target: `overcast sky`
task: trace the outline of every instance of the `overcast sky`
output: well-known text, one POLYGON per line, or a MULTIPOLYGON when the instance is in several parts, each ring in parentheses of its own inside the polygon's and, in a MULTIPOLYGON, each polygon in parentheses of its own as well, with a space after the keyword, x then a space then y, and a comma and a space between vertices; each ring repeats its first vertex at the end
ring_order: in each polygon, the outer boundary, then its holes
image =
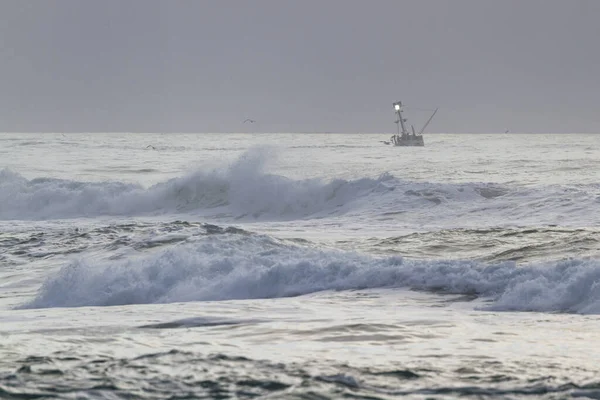
POLYGON ((0 0, 0 131, 236 132, 253 131, 276 131, 394 132, 392 101, 401 100, 407 105, 407 118, 417 126, 428 117, 418 109, 441 108, 428 130, 439 132, 561 132, 600 132, 600 0, 179 0, 0 0), (256 124, 241 124, 246 117, 256 119, 256 124))

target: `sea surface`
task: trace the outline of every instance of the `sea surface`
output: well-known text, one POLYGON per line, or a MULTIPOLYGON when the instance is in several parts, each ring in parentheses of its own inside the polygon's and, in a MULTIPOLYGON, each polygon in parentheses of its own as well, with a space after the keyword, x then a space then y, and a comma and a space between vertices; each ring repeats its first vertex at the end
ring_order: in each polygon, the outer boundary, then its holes
POLYGON ((288 398, 293 399, 600 398, 600 135, 456 134, 425 135, 425 148, 386 147, 389 134, 180 134, 0 133, 0 399, 103 399, 288 398))

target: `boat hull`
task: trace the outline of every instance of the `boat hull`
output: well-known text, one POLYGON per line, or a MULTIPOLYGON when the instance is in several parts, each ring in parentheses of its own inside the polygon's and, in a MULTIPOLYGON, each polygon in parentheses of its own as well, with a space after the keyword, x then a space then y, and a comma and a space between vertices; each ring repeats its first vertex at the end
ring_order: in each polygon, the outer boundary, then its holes
POLYGON ((392 141, 395 147, 396 146, 424 146, 424 141, 423 136, 420 135, 416 136, 410 135, 412 136, 395 136, 392 141))

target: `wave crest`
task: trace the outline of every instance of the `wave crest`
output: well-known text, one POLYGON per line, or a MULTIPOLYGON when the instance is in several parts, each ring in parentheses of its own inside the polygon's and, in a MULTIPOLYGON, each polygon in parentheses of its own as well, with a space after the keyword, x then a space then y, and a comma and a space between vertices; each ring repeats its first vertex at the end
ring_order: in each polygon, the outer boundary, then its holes
POLYGON ((42 287, 37 297, 23 307, 30 308, 93 306, 288 297, 323 291, 397 287, 457 294, 475 294, 488 298, 493 302, 485 309, 499 311, 551 311, 581 313, 600 313, 600 261, 592 259, 533 264, 519 267, 514 263, 483 264, 475 261, 423 260, 409 260, 398 257, 374 257, 351 252, 320 250, 279 241, 267 236, 226 234, 203 238, 194 243, 179 245, 150 255, 118 261, 103 262, 75 261, 59 270, 42 287))
POLYGON ((272 156, 268 150, 256 149, 247 152, 231 165, 210 170, 203 169, 155 185, 146 189, 139 185, 116 182, 84 182, 47 178, 26 179, 17 173, 5 169, 0 172, 0 218, 5 220, 16 219, 30 220, 60 218, 93 217, 106 215, 115 216, 130 216, 190 212, 224 214, 236 218, 265 218, 288 219, 301 218, 321 213, 328 215, 348 203, 375 190, 390 190, 381 184, 391 178, 387 174, 377 179, 366 178, 351 181, 340 179, 325 181, 318 179, 294 180, 282 176, 266 174, 263 169, 272 156))
POLYGON ((514 224, 521 226, 537 225, 586 226, 594 225, 600 214, 600 204, 597 185, 524 187, 484 183, 436 183, 407 181, 386 173, 377 177, 360 177, 356 179, 294 179, 264 172, 274 153, 268 149, 257 148, 246 152, 232 164, 215 168, 202 168, 183 176, 174 178, 147 188, 138 185, 121 182, 82 182, 49 178, 39 178, 28 180, 16 173, 6 170, 0 171, 0 220, 30 220, 109 216, 137 216, 178 214, 252 221, 289 220, 336 217, 350 213, 364 223, 391 220, 395 226, 401 224, 423 228, 488 226, 514 224))

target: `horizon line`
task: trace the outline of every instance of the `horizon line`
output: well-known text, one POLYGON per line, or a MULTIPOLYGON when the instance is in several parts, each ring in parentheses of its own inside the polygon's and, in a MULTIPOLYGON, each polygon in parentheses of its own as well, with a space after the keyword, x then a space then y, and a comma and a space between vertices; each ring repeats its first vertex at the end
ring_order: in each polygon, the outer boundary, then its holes
MULTIPOLYGON (((394 135, 394 132, 361 132, 353 131, 349 132, 335 131, 305 131, 289 132, 275 131, 253 132, 216 131, 127 131, 0 131, 0 134, 350 134, 379 135, 394 135)), ((518 132, 513 132, 427 132, 422 135, 455 134, 498 134, 502 135, 519 134, 599 134, 600 132, 532 132, 518 132)))

